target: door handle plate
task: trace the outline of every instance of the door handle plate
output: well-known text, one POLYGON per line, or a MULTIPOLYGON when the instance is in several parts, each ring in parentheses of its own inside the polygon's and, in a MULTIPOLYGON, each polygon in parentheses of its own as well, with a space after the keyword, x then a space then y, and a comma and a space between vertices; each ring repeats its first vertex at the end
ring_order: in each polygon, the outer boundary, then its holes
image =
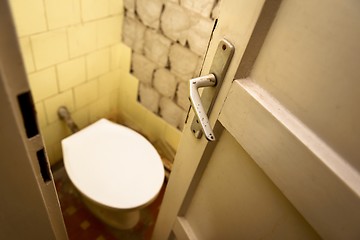
MULTIPOLYGON (((226 39, 222 39, 219 43, 216 51, 210 68, 209 73, 214 75, 216 79, 216 83, 214 86, 205 88, 204 89, 201 95, 201 100, 203 108, 207 116, 209 116, 218 93, 220 89, 222 83, 235 50, 234 46, 226 39)), ((197 116, 195 116, 192 122, 190 129, 194 134, 196 138, 200 139, 203 135, 204 129, 199 120, 197 116)), ((213 135, 206 136, 209 141, 215 141, 215 136, 211 133, 213 135)), ((192 108, 195 109, 193 105, 192 102, 192 108)))

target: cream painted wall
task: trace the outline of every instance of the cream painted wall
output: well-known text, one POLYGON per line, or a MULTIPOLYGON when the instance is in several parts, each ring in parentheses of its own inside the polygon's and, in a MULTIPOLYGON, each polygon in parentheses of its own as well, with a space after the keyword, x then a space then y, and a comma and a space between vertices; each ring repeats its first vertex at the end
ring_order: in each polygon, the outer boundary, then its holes
POLYGON ((10 0, 24 62, 36 107, 39 123, 51 165, 62 159, 61 140, 70 134, 64 123, 59 120, 56 113, 59 106, 66 105, 77 123, 82 128, 103 117, 128 125, 141 132, 151 140, 155 141, 160 138, 176 149, 180 136, 180 132, 147 110, 137 103, 137 94, 138 80, 129 73, 131 56, 131 50, 121 42, 121 33, 123 17, 123 5, 122 0, 103 0, 99 1, 81 0, 34 0, 28 1, 10 0))

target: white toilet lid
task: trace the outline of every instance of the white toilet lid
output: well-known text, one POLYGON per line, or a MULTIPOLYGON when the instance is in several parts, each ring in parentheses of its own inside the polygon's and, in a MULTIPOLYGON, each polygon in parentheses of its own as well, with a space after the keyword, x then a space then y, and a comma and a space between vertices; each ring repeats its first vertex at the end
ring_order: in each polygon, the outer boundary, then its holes
POLYGON ((132 130, 126 127, 116 124, 105 119, 101 119, 80 131, 62 140, 62 144, 64 163, 66 171, 74 185, 85 195, 91 199, 101 204, 111 207, 123 209, 131 209, 139 207, 146 204, 157 196, 160 190, 164 180, 164 169, 160 156, 151 143, 146 140, 143 136, 132 130))

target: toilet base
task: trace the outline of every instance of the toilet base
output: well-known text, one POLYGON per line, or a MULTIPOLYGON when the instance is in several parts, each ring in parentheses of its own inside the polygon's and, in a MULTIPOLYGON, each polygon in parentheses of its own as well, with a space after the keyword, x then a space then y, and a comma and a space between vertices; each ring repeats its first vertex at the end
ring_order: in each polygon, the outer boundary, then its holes
POLYGON ((124 230, 131 229, 136 226, 140 219, 140 213, 138 209, 134 210, 128 210, 116 209, 101 205, 95 202, 83 195, 82 194, 83 201, 90 211, 98 218, 106 224, 117 229, 124 230))

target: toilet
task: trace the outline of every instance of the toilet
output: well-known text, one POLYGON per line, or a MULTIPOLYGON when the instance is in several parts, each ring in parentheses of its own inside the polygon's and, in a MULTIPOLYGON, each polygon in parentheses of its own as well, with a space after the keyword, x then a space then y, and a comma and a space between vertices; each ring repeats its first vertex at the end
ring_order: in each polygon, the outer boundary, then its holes
POLYGON ((119 229, 132 229, 138 222, 140 217, 139 210, 151 203, 157 196, 160 191, 164 181, 164 168, 159 154, 150 142, 140 134, 128 128, 105 119, 101 119, 96 122, 66 138, 61 141, 65 169, 71 181, 81 194, 85 203, 88 207, 96 216, 109 225, 119 229))

